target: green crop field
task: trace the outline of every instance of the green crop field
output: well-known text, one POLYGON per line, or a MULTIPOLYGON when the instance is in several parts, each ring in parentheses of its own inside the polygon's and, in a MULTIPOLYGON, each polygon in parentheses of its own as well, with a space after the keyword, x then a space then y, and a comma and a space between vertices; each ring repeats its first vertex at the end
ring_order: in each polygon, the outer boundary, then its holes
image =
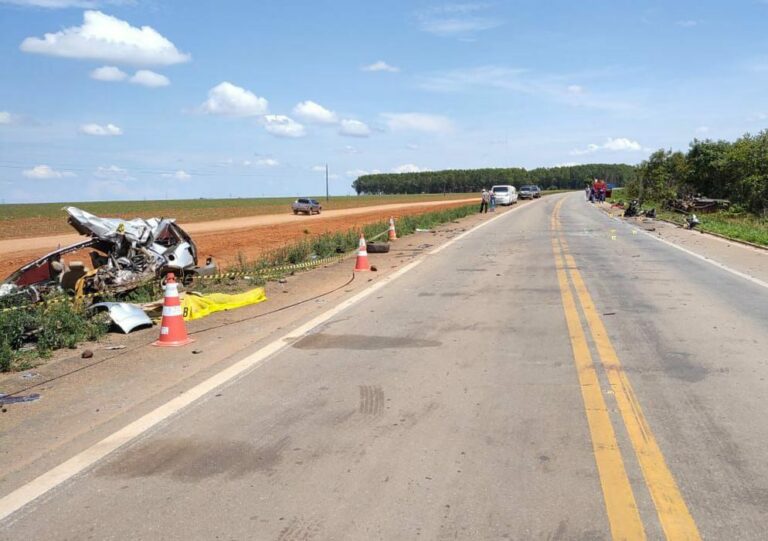
MULTIPOLYGON (((31 237, 70 232, 74 231, 66 223, 66 214, 61 209, 66 206, 75 206, 97 215, 107 217, 119 217, 128 219, 136 217, 169 217, 177 219, 181 224, 212 220, 270 214, 290 213, 290 205, 296 198, 238 198, 234 199, 209 199, 87 202, 31 204, 9 204, 0 206, 0 239, 31 237)), ((339 196, 326 201, 324 197, 315 197, 322 203, 324 211, 385 204, 412 203, 450 200, 478 196, 478 194, 419 194, 417 195, 339 196)))

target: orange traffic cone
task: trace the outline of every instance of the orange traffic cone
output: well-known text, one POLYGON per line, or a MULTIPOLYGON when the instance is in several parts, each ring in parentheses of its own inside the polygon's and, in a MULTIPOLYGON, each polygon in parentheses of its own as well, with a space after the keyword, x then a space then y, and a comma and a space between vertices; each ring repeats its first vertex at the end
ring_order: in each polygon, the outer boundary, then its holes
POLYGON ((195 341, 188 337, 183 318, 176 281, 173 273, 168 273, 164 290, 164 300, 161 324, 161 330, 159 340, 151 344, 154 346, 183 346, 195 341))
POLYGON ((356 264, 354 271, 370 271, 370 265, 368 259, 367 248, 365 239, 363 234, 361 233, 359 242, 359 246, 357 255, 356 264))
POLYGON ((388 239, 391 241, 397 240, 397 238, 394 219, 392 216, 390 219, 389 226, 388 239))

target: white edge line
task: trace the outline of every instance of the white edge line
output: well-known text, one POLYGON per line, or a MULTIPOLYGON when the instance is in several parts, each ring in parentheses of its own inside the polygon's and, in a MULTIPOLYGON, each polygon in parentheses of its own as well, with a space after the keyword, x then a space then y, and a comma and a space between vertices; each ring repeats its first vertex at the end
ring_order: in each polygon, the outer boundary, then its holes
POLYGON ((655 240, 663 243, 679 250, 691 256, 711 264, 736 276, 740 277, 765 288, 768 288, 768 283, 752 276, 732 268, 718 261, 689 250, 679 245, 665 239, 653 235, 648 232, 641 229, 635 228, 638 231, 655 240))
POLYGON ((660 237, 651 234, 651 233, 610 215, 606 215, 612 220, 615 220, 629 228, 639 232, 652 239, 665 244, 700 260, 710 264, 734 275, 749 281, 764 288, 768 288, 768 283, 755 277, 732 268, 718 261, 692 251, 677 244, 660 237))
MULTIPOLYGON (((83 471, 125 444, 131 441, 215 389, 233 380, 280 351, 294 341, 348 308, 356 304, 419 265, 424 261, 424 256, 403 267, 364 290, 273 341, 255 352, 202 382, 110 435, 38 477, 16 489, 0 499, 0 522, 26 505, 83 471)), ((434 255, 456 242, 496 220, 530 204, 526 204, 498 215, 451 239, 441 246, 426 255, 434 255)))

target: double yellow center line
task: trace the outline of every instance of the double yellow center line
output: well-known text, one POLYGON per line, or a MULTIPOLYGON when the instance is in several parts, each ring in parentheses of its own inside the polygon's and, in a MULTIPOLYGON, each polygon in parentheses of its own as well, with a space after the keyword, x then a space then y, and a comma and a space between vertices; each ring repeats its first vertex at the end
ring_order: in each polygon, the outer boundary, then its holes
POLYGON ((558 281, 573 353, 609 523, 613 539, 641 540, 646 538, 644 527, 624 464, 624 460, 615 433, 572 290, 576 292, 576 297, 613 395, 658 515, 663 532, 668 540, 700 540, 700 534, 666 462, 613 346, 562 234, 559 215, 564 198, 555 205, 551 219, 552 243, 558 281))

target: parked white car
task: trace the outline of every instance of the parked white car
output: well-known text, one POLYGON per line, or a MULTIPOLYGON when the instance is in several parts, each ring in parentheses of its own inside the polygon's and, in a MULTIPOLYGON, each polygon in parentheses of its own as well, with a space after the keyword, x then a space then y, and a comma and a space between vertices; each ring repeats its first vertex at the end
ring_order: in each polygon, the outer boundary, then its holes
POLYGON ((517 202, 518 198, 518 195, 515 187, 511 185, 494 185, 490 190, 495 194, 496 204, 499 205, 511 205, 517 202))

